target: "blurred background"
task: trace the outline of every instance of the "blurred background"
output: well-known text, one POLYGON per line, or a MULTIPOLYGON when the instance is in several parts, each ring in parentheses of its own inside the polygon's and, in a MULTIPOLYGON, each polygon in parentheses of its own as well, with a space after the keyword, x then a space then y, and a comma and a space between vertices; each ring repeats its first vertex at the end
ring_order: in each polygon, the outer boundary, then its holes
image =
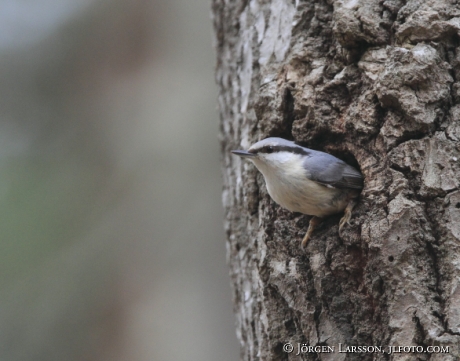
POLYGON ((160 360, 238 360, 239 351, 235 335, 222 220, 218 133, 217 92, 214 82, 214 56, 209 0, 0 0, 0 236, 0 357, 1 361, 108 360, 153 361, 160 360))

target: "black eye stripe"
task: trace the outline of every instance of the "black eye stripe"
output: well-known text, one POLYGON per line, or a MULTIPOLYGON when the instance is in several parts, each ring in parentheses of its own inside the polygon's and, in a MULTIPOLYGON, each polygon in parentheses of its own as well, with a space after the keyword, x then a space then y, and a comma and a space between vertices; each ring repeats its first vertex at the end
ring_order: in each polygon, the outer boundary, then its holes
POLYGON ((284 146, 268 145, 256 150, 251 151, 251 153, 256 153, 254 154, 260 153, 264 153, 269 154, 271 153, 285 151, 298 154, 304 155, 308 155, 309 153, 308 151, 301 147, 291 146, 284 146))

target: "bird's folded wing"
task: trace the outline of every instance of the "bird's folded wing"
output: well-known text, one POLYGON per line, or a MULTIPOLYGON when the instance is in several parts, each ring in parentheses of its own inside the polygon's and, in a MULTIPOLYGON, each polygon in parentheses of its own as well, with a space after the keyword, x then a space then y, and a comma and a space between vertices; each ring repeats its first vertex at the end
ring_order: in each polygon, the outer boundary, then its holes
POLYGON ((326 153, 322 153, 318 152, 314 157, 307 157, 303 163, 303 166, 309 179, 323 185, 331 187, 340 188, 363 189, 363 177, 359 171, 337 158, 326 153))

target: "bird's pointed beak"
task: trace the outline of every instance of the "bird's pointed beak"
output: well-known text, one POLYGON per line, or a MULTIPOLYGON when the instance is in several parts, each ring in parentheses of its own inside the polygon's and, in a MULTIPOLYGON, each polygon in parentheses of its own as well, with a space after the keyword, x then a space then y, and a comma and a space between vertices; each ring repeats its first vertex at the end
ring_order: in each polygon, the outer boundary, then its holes
POLYGON ((256 157, 256 154, 243 150, 232 150, 231 152, 234 154, 239 156, 243 158, 252 158, 256 157))

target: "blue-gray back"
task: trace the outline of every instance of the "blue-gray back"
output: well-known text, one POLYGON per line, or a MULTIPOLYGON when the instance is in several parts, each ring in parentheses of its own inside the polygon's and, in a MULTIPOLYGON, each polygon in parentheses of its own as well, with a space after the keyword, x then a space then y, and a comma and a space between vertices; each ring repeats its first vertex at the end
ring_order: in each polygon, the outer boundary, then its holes
POLYGON ((329 154, 320 151, 308 150, 311 152, 309 156, 307 156, 303 163, 303 167, 305 168, 308 178, 316 182, 327 186, 331 186, 337 188, 342 188, 363 189, 363 178, 360 172, 353 167, 347 164, 341 160, 329 154))

